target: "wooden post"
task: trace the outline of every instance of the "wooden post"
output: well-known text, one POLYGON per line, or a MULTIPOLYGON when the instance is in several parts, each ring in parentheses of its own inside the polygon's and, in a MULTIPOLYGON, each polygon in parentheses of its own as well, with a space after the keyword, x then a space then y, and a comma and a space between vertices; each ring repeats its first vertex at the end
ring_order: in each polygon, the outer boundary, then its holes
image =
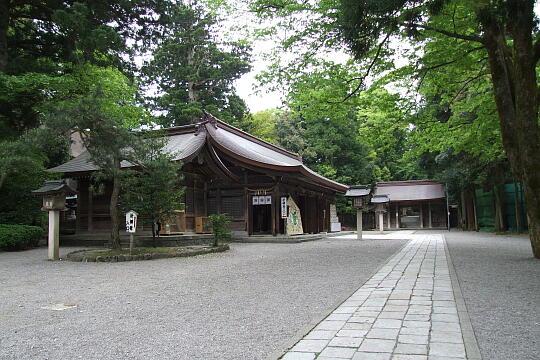
POLYGON ((48 243, 48 260, 59 260, 59 228, 60 212, 57 210, 49 210, 49 220, 48 243))
POLYGON ((382 233, 384 230, 384 218, 383 220, 384 215, 382 211, 380 211, 379 214, 379 231, 382 233))
POLYGON ((89 181, 88 190, 88 200, 87 217, 88 215, 87 224, 87 230, 88 232, 92 232, 94 230, 93 225, 93 192, 91 183, 89 181))
POLYGON ((272 235, 275 236, 277 235, 277 228, 276 224, 277 220, 277 213, 276 211, 278 207, 276 205, 276 198, 277 200, 276 193, 276 189, 275 187, 272 191, 272 195, 271 196, 272 200, 271 207, 271 213, 272 235))
POLYGON ((432 228, 432 215, 431 202, 428 202, 428 214, 429 228, 432 228))
POLYGON ((424 204, 420 203, 420 227, 423 228, 424 228, 424 224, 423 211, 423 205, 424 204))
POLYGON ((388 207, 387 218, 387 228, 390 229, 391 227, 391 208, 390 203, 388 207))
POLYGON ((362 209, 357 209, 357 240, 362 240, 363 223, 362 222, 362 209))
POLYGON ((204 211, 203 216, 208 216, 208 208, 207 210, 208 202, 208 189, 207 182, 204 182, 203 198, 204 206, 204 211))
POLYGON ((134 234, 130 232, 130 243, 129 245, 130 255, 132 255, 132 251, 134 246, 134 234))
POLYGON ((396 229, 399 229, 400 228, 399 221, 399 207, 397 202, 396 205, 396 229))

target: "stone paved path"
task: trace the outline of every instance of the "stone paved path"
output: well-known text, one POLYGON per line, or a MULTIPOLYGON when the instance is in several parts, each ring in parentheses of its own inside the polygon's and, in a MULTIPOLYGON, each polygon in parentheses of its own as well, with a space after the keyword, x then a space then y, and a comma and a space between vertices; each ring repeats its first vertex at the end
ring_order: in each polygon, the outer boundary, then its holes
POLYGON ((335 359, 372 360, 420 360, 467 359, 462 330, 456 305, 443 237, 437 234, 430 235, 406 235, 413 239, 359 289, 290 349, 281 359, 286 360, 328 360, 335 359))

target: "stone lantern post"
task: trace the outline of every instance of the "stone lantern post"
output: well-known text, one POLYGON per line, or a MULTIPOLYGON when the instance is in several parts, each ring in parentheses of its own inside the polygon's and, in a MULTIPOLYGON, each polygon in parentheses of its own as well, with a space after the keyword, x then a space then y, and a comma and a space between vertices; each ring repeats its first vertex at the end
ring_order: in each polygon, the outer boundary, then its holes
POLYGON ((361 185, 359 186, 351 186, 347 191, 345 195, 347 197, 352 198, 353 202, 353 206, 357 211, 357 239, 362 241, 362 212, 364 208, 369 201, 369 196, 371 191, 367 185, 361 185))
POLYGON ((43 205, 41 210, 49 212, 48 250, 48 256, 49 260, 59 260, 59 231, 60 211, 68 210, 65 205, 66 200, 66 196, 78 193, 73 189, 63 180, 53 180, 51 181, 45 181, 43 186, 37 190, 33 190, 32 193, 43 197, 43 205))
POLYGON ((375 212, 378 216, 379 220, 379 231, 382 233, 384 230, 384 214, 387 210, 386 209, 388 204, 390 200, 388 196, 386 195, 376 195, 371 198, 371 203, 375 205, 375 209, 374 207, 375 212))

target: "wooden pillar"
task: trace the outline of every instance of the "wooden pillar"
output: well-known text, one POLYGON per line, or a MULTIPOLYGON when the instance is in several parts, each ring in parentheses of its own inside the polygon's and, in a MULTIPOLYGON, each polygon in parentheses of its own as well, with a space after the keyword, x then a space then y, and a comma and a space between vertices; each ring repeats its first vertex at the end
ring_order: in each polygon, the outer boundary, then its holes
POLYGON ((357 240, 362 240, 363 223, 362 222, 362 209, 357 209, 357 240))
POLYGON ((195 178, 193 185, 193 213, 194 219, 197 215, 198 217, 198 208, 199 208, 197 204, 197 181, 195 178))
POLYGON ((207 205, 208 199, 208 189, 207 182, 204 182, 203 199, 204 205, 204 209, 203 216, 208 216, 208 208, 207 210, 208 203, 207 205))
POLYGON ((395 207, 396 211, 396 229, 399 229, 400 228, 399 221, 399 206, 397 202, 395 207))
POLYGON ((420 203, 420 227, 423 228, 424 228, 424 224, 423 211, 423 203, 420 203))
POLYGON ((431 202, 428 202, 428 214, 429 228, 430 228, 434 227, 432 225, 432 213, 431 202))
POLYGON ((88 193, 87 222, 87 231, 91 233, 94 229, 93 224, 93 194, 92 185, 90 181, 89 180, 88 189, 88 193))
POLYGON ((390 203, 388 207, 387 218, 387 228, 390 229, 391 227, 391 208, 390 203))
POLYGON ((272 197, 271 209, 271 213, 272 219, 271 218, 272 230, 272 235, 275 236, 277 235, 278 226, 277 225, 278 218, 277 213, 278 206, 277 205, 277 188, 275 187, 272 191, 271 197, 272 197))
POLYGON ((384 214, 381 210, 379 213, 379 231, 382 233, 384 230, 384 220, 383 218, 384 214))

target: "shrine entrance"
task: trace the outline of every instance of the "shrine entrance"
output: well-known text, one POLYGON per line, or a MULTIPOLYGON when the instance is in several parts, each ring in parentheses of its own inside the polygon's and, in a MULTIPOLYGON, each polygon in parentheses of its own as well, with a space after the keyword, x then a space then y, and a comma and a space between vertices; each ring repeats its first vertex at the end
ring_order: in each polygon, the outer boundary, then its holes
POLYGON ((251 219, 252 223, 252 233, 256 235, 267 234, 272 234, 272 213, 271 196, 252 196, 252 215, 251 219))

